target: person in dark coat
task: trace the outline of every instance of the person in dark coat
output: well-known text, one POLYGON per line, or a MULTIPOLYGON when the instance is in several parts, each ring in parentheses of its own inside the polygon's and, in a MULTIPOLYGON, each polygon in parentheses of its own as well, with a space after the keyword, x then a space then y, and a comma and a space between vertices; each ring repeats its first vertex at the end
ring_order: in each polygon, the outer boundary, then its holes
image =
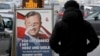
POLYGON ((80 11, 78 3, 74 1, 68 1, 65 5, 65 7, 63 7, 67 10, 64 11, 64 14, 61 21, 57 22, 54 28, 49 42, 51 49, 57 53, 61 56, 87 56, 87 53, 92 51, 98 46, 99 42, 99 40, 96 33, 90 23, 84 20, 83 21, 83 16, 81 11, 80 11), (89 41, 87 44, 87 40, 89 41), (74 5, 72 4, 73 2, 74 4, 74 5))

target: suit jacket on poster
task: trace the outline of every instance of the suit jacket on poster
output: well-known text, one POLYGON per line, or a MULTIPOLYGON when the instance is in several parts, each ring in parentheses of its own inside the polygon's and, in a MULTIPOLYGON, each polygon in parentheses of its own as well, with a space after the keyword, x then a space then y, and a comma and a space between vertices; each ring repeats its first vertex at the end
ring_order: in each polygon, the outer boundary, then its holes
POLYGON ((49 46, 48 42, 37 42, 33 41, 31 42, 30 40, 32 39, 28 36, 25 36, 24 39, 23 39, 19 41, 18 40, 17 48, 16 52, 17 50, 17 56, 22 56, 22 54, 33 54, 33 55, 34 56, 34 54, 36 54, 40 53, 44 55, 42 56, 47 55, 48 55, 49 51, 48 53, 42 52, 44 51, 48 51, 49 50, 51 53, 51 50, 48 49, 22 49, 22 47, 24 46, 20 45, 26 43, 22 41, 24 40, 28 40, 29 42, 25 42, 28 43, 28 48, 29 46, 32 47, 38 47, 45 46, 49 46), (28 51, 33 51, 31 52, 26 52, 28 51))

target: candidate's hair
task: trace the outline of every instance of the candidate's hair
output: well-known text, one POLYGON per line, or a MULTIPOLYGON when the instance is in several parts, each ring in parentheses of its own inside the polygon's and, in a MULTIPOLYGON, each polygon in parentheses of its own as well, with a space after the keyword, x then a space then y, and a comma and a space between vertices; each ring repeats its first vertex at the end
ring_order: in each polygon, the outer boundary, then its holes
POLYGON ((29 12, 25 15, 25 18, 29 18, 28 17, 37 15, 39 18, 41 22, 41 16, 39 12, 33 11, 31 11, 29 12))

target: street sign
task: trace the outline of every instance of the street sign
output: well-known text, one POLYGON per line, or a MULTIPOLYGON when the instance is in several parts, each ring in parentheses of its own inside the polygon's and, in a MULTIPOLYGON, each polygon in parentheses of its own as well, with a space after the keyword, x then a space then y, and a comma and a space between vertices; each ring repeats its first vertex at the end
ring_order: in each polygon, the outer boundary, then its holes
POLYGON ((44 6, 44 0, 23 0, 22 3, 22 8, 43 8, 44 6))

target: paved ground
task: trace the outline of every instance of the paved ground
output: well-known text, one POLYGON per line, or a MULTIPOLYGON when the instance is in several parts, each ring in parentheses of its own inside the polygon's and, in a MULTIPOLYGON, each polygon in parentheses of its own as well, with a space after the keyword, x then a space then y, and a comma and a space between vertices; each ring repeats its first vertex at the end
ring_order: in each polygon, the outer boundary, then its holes
POLYGON ((0 41, 0 56, 8 56, 9 55, 6 51, 8 50, 10 43, 10 39, 8 38, 1 38, 0 41))

